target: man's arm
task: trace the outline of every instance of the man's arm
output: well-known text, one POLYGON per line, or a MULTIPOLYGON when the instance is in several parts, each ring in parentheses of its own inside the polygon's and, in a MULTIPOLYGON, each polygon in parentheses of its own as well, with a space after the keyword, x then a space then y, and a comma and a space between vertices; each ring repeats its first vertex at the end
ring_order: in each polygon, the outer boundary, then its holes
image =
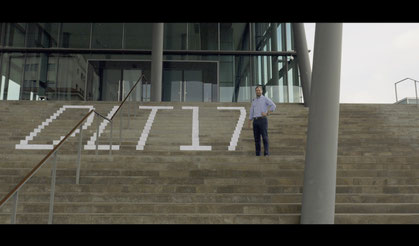
POLYGON ((266 97, 265 96, 266 101, 265 102, 268 107, 266 114, 265 112, 262 112, 262 116, 267 116, 269 115, 269 111, 273 112, 276 108, 276 106, 271 99, 270 99, 266 97))
POLYGON ((273 112, 276 108, 276 106, 274 102, 269 98, 265 98, 267 99, 266 102, 268 107, 270 107, 270 109, 268 109, 267 113, 269 116, 269 111, 273 112))
POLYGON ((253 119, 253 112, 254 104, 252 103, 249 114, 248 127, 251 128, 251 124, 253 119))

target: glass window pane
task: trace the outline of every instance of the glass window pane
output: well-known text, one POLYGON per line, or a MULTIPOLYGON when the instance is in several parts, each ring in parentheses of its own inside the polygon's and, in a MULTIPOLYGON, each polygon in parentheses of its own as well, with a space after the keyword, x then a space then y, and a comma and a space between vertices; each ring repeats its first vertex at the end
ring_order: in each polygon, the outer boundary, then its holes
POLYGON ((122 49, 122 39, 123 23, 93 23, 92 38, 92 48, 105 49, 122 49))
POLYGON ((254 39, 255 47, 254 49, 258 51, 264 50, 265 51, 281 51, 282 49, 282 43, 283 43, 281 30, 283 25, 283 23, 255 23, 255 35, 254 39))
POLYGON ((60 100, 84 100, 86 76, 87 76, 86 66, 87 60, 83 55, 77 54, 70 54, 66 55, 60 55, 58 60, 57 79, 56 83, 57 99, 60 100))
POLYGON ((254 34, 254 40, 255 50, 258 51, 262 51, 265 46, 268 39, 267 34, 268 36, 268 31, 270 24, 271 23, 255 23, 254 34))
POLYGON ((220 50, 249 50, 249 23, 220 23, 220 50))
POLYGON ((220 56, 219 59, 219 77, 220 83, 219 81, 220 93, 220 102, 232 102, 234 93, 234 87, 233 83, 234 73, 234 57, 232 56, 220 56))
POLYGON ((58 23, 28 23, 27 26, 27 47, 37 47, 46 48, 57 47, 58 35, 58 23))
POLYGON ((251 97, 250 90, 251 83, 250 78, 250 57, 248 56, 237 56, 235 60, 236 64, 235 66, 236 68, 235 87, 235 95, 237 102, 249 102, 251 97))
POLYGON ((293 50, 293 44, 292 40, 293 42, 291 27, 291 23, 286 23, 286 30, 287 46, 287 51, 292 50, 293 50))
POLYGON ((218 50, 218 23, 188 23, 188 50, 218 50))
POLYGON ((62 23, 62 27, 61 30, 62 30, 59 47, 66 48, 89 48, 90 46, 90 36, 91 24, 89 23, 62 23))
POLYGON ((282 51, 283 49, 282 33, 283 23, 277 23, 278 27, 277 28, 277 35, 278 47, 278 51, 282 51))
POLYGON ((5 77, 2 71, 1 72, 2 68, 2 64, 1 66, 2 63, 3 55, 4 54, 0 53, 0 75, 1 73, 0 82, 0 100, 3 100, 5 83, 5 77))
POLYGON ((4 87, 5 92, 7 89, 7 93, 6 100, 20 100, 20 92, 23 76, 23 71, 25 56, 20 53, 14 53, 10 54, 3 54, 2 71, 2 77, 4 76, 5 83, 4 87))
POLYGON ((125 34, 124 41, 124 48, 129 49, 152 49, 152 23, 125 23, 124 26, 124 36, 125 34))
POLYGON ((38 83, 40 63, 40 58, 39 54, 27 54, 26 57, 24 68, 24 76, 21 95, 21 100, 36 100, 36 96, 38 93, 38 83))
POLYGON ((187 28, 186 23, 165 23, 164 26, 164 49, 167 50, 186 50, 187 37, 186 30, 187 28))
POLYGON ((203 80, 202 75, 203 71, 201 70, 196 71, 192 70, 184 70, 184 78, 185 82, 184 86, 186 87, 185 90, 186 92, 184 96, 186 102, 202 102, 203 100, 203 80))
POLYGON ((7 23, 5 29, 5 41, 4 39, 5 46, 20 47, 24 47, 25 45, 26 24, 27 23, 7 23))

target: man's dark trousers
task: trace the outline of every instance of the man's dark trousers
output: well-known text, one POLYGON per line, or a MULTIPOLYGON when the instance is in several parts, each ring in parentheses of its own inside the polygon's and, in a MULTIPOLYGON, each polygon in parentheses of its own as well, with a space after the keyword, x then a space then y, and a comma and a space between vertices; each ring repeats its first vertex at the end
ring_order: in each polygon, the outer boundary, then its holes
POLYGON ((264 154, 265 156, 269 155, 268 131, 268 122, 267 117, 260 117, 258 118, 254 118, 253 123, 253 131, 254 135, 256 152, 256 156, 260 156, 261 149, 260 136, 262 136, 263 143, 264 147, 264 154))

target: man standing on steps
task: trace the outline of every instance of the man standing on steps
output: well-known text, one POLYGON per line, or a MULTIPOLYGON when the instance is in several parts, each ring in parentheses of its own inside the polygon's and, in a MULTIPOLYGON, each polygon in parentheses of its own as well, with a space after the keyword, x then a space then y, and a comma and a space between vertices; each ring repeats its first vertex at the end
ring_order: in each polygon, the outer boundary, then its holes
POLYGON ((251 124, 253 120, 253 129, 255 144, 256 152, 256 156, 260 156, 261 148, 260 140, 260 136, 262 136, 264 148, 264 156, 269 156, 268 127, 268 123, 267 116, 269 115, 269 111, 272 112, 275 110, 276 106, 272 100, 262 95, 262 86, 258 85, 255 90, 257 98, 253 99, 249 114, 249 123, 248 125, 251 129, 251 124))

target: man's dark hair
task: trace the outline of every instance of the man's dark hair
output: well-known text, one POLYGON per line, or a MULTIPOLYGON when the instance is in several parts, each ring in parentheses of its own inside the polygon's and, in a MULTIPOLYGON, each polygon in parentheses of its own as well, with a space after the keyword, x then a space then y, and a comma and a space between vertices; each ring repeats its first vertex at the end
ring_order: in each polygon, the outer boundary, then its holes
POLYGON ((263 92, 263 86, 262 85, 258 85, 255 87, 255 91, 257 87, 258 89, 258 87, 262 89, 263 92))

